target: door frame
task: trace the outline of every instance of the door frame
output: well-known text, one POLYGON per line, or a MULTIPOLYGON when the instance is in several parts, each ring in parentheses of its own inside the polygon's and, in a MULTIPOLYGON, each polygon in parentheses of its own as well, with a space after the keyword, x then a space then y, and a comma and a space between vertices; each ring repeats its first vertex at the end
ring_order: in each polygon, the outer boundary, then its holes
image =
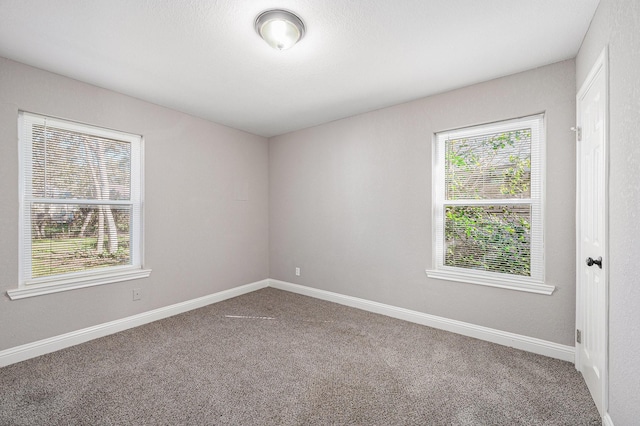
MULTIPOLYGON (((609 158, 609 71, 608 46, 605 46, 594 63, 589 73, 582 84, 576 96, 576 117, 577 125, 581 125, 580 106, 580 100, 590 88, 599 72, 603 72, 605 82, 604 86, 605 106, 603 140, 604 171, 603 175, 604 183, 604 248, 603 253, 604 265, 603 272, 606 284, 604 292, 605 296, 604 353, 604 366, 602 374, 602 398, 601 405, 603 418, 608 414, 609 379, 609 267, 610 263, 609 250, 609 176, 610 169, 609 158)), ((580 284, 581 270, 584 266, 584 255, 581 251, 581 240, 580 235, 581 213, 580 185, 581 167, 580 157, 581 143, 576 135, 576 257, 576 329, 584 330, 584 306, 582 306, 582 288, 580 284)), ((581 353, 576 340, 575 368, 581 372, 581 353)))

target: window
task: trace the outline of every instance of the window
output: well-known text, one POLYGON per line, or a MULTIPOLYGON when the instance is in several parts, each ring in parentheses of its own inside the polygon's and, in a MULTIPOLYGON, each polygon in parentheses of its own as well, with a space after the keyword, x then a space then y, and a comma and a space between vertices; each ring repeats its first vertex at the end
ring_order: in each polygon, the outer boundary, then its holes
POLYGON ((433 161, 434 201, 434 269, 426 272, 431 277, 548 294, 553 292, 554 287, 544 284, 543 239, 543 174, 544 148, 543 115, 437 133, 435 137, 433 161))
POLYGON ((150 271, 142 269, 142 177, 141 168, 142 142, 139 136, 22 112, 19 116, 21 192, 20 246, 20 283, 18 289, 8 291, 12 299, 149 276, 150 271))

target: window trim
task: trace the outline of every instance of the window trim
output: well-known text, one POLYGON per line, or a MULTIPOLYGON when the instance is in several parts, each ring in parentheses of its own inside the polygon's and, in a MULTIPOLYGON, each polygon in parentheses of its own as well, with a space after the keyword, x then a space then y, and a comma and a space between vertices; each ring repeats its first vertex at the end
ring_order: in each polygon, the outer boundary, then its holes
POLYGON ((545 159, 546 131, 544 113, 435 133, 432 139, 432 269, 424 270, 429 278, 468 283, 549 295, 555 290, 555 286, 545 283, 544 276, 544 235, 545 159), (532 127, 531 165, 531 199, 487 200, 462 200, 447 204, 475 205, 520 204, 526 203, 531 205, 532 224, 536 223, 540 225, 532 229, 531 240, 531 276, 527 277, 448 266, 444 265, 444 209, 445 205, 444 188, 444 141, 451 138, 460 138, 485 134, 516 130, 525 126, 532 127))
MULTIPOLYGON (((19 279, 18 288, 7 290, 8 297, 13 300, 82 288, 148 277, 152 271, 144 267, 144 137, 138 135, 44 115, 20 111, 18 115, 19 167, 19 279), (25 275, 26 262, 30 262, 31 226, 26 221, 26 203, 31 201, 31 196, 26 184, 26 177, 31 168, 30 159, 31 142, 30 131, 25 131, 25 116, 32 120, 45 120, 60 128, 128 142, 132 144, 131 165, 132 170, 131 181, 132 187, 137 186, 137 192, 132 190, 131 199, 126 201, 114 200, 93 200, 98 204, 123 205, 132 205, 132 212, 138 209, 131 234, 131 265, 122 265, 37 278, 27 279, 25 275)), ((64 199, 64 204, 87 204, 88 200, 64 199)), ((59 203, 61 199, 39 199, 39 201, 59 203)))
POLYGON ((65 274, 63 279, 60 275, 55 279, 46 280, 39 283, 34 283, 14 289, 8 290, 7 293, 11 300, 15 300, 42 295, 107 284, 149 277, 151 273, 151 269, 145 269, 138 267, 125 266, 121 267, 116 266, 109 268, 110 272, 92 273, 94 274, 84 273, 79 276, 70 277, 71 274, 65 274))

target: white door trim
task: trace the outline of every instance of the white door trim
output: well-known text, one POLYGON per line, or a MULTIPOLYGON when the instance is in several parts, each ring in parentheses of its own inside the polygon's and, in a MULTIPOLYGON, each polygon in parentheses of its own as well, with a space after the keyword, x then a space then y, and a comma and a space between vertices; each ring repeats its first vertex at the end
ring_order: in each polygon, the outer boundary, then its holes
MULTIPOLYGON (((605 202, 604 211, 604 245, 603 256, 606 267, 602 268, 605 275, 605 313, 604 336, 605 347, 604 356, 604 368, 602 374, 602 399, 601 403, 603 419, 607 414, 608 408, 609 378, 609 267, 610 262, 609 255, 609 245, 608 241, 609 235, 609 77, 608 46, 605 46, 589 72, 576 96, 576 104, 577 124, 581 124, 580 109, 580 100, 586 93, 592 85, 597 75, 602 71, 605 82, 604 94, 605 98, 604 137, 604 147, 603 152, 604 158, 604 198, 605 202)), ((584 331, 584 308, 581 304, 582 298, 580 280, 581 270, 584 266, 584 260, 581 248, 580 228, 581 220, 580 178, 581 174, 580 153, 580 142, 577 142, 576 157, 577 161, 576 174, 576 328, 584 331)), ((575 362, 576 368, 581 372, 581 352, 576 341, 575 362)))

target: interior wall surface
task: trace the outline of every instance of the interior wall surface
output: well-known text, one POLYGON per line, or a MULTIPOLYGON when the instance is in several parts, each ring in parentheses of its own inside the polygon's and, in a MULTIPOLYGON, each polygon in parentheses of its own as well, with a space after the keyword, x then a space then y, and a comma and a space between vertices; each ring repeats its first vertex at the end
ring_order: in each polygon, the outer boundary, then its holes
POLYGON ((573 346, 575 314, 575 137, 570 128, 575 125, 575 62, 568 60, 540 68, 272 138, 269 143, 270 274, 273 278, 492 328, 573 346), (557 286, 552 296, 428 278, 424 270, 432 268, 432 142, 436 132, 530 115, 544 112, 546 127, 546 181, 544 246, 546 283, 557 286), (300 276, 295 275, 295 267, 300 267, 300 276))
POLYGON ((268 278, 268 139, 216 124, 130 97, 83 83, 9 60, 0 57, 0 249, 0 350, 100 324, 268 278), (19 203, 18 114, 20 110, 52 116, 141 135, 144 139, 144 267, 153 270, 149 278, 91 287, 11 301, 5 291, 18 287, 18 221, 19 203), (142 300, 133 302, 132 291, 135 287, 141 290, 142 300))
POLYGON ((609 266, 609 412, 614 425, 628 425, 637 424, 640 417, 640 339, 640 281, 636 265, 640 256, 640 227, 637 208, 640 204, 640 180, 638 170, 640 159, 640 33, 638 26, 640 22, 640 3, 635 0, 601 0, 576 60, 577 76, 577 88, 581 86, 603 48, 608 47, 609 73, 609 258, 605 260, 609 266))

